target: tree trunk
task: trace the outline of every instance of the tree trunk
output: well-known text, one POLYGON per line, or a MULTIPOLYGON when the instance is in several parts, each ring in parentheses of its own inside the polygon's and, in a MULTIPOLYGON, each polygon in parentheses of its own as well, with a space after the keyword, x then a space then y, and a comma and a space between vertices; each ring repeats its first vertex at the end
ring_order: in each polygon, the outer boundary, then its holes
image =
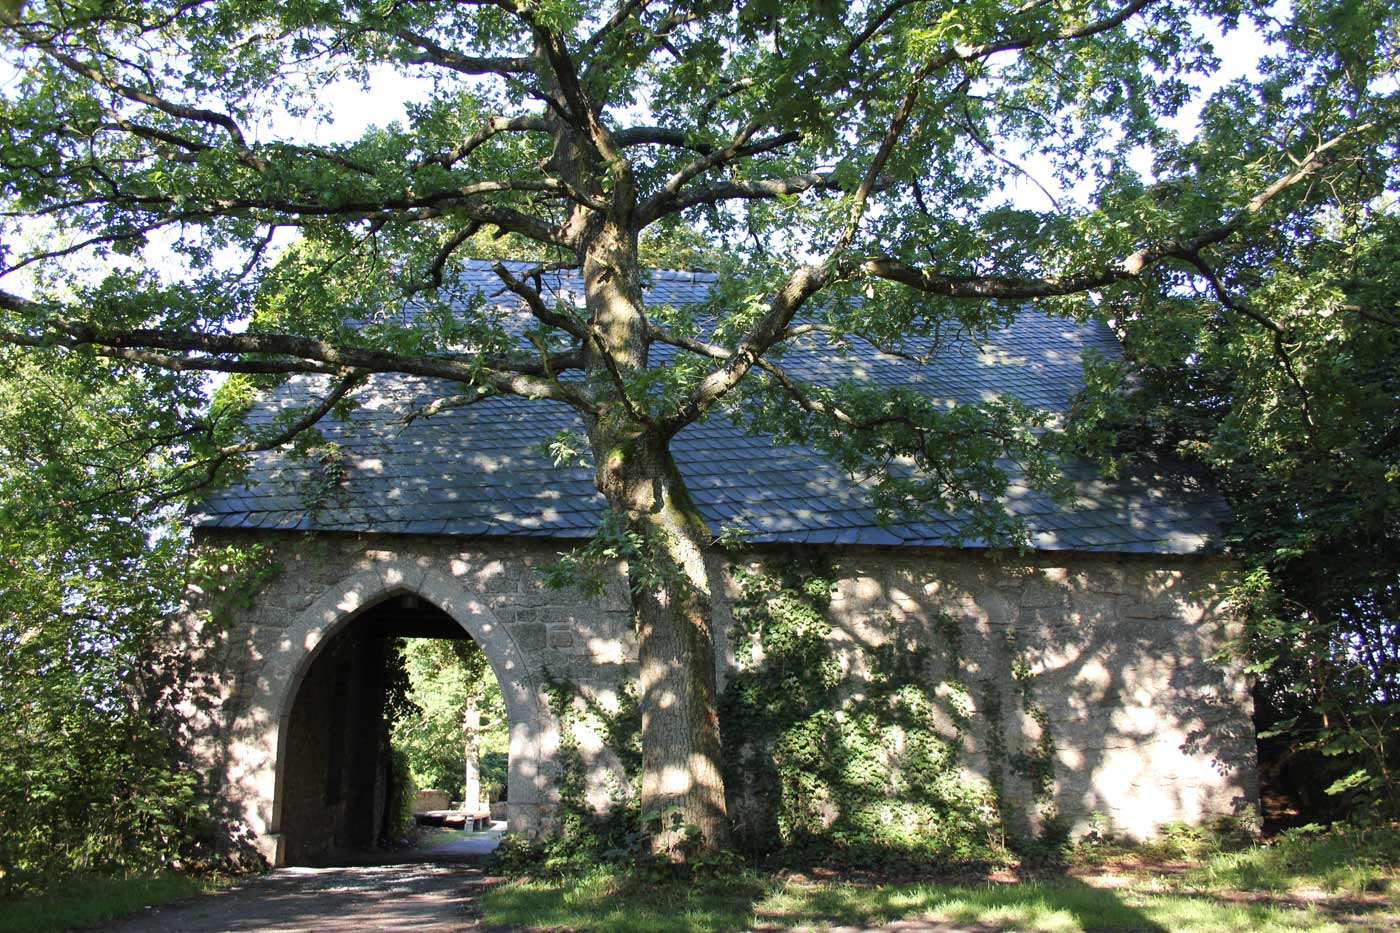
POLYGON ((481 810, 479 733, 481 724, 480 710, 477 705, 477 699, 474 694, 468 699, 463 719, 464 771, 464 786, 463 807, 464 811, 474 815, 481 810))
POLYGON ((635 231, 625 216, 590 221, 585 228, 582 269, 591 328, 587 344, 589 380, 604 403, 584 419, 595 460, 595 481, 621 527, 645 543, 628 561, 632 605, 639 641, 642 771, 641 808, 656 854, 681 861, 695 851, 715 851, 724 846, 727 828, 725 794, 719 767, 720 740, 716 708, 716 681, 711 615, 711 596, 705 559, 711 536, 691 499, 669 450, 670 435, 651 423, 644 400, 628 398, 627 378, 647 370, 649 339, 642 298, 635 231))
POLYGON ((639 434, 633 441, 614 446, 600 464, 610 502, 627 530, 642 537, 642 553, 629 560, 629 581, 639 648, 642 766, 641 811, 652 836, 653 853, 681 861, 694 852, 716 851, 725 845, 727 832, 725 791, 720 770, 720 738, 716 707, 716 673, 712 624, 712 600, 705 556, 711 535, 689 496, 665 441, 639 434))

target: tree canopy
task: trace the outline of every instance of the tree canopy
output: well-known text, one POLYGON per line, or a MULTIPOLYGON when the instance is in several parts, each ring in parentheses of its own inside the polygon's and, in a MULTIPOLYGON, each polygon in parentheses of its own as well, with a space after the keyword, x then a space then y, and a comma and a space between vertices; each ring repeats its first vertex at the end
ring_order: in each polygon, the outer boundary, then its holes
MULTIPOLYGON (((162 496, 187 495, 239 455, 288 443, 382 371, 446 380, 437 410, 501 393, 567 404, 580 414, 599 489, 626 541, 640 638, 644 810, 676 808, 715 845, 724 826, 704 559, 713 537, 691 504, 668 444, 683 427, 720 411, 874 473, 889 507, 964 509, 978 530, 1015 540, 995 497, 1006 485, 998 457, 1023 460, 1033 481, 1053 483, 1047 415, 1005 398, 945 410, 907 392, 805 384, 782 367, 783 348, 819 336, 834 353, 850 335, 890 349, 950 326, 982 332, 1034 302, 1050 313, 1220 331, 1236 365, 1256 373, 1311 441, 1323 427, 1305 351, 1330 333, 1307 323, 1333 306, 1392 320, 1383 288, 1359 298, 1331 273, 1333 254, 1311 248, 1319 231, 1358 229, 1385 239, 1394 213, 1397 33, 1390 3, 1121 0, 830 3, 499 0, 460 2, 28 2, 0 25, 12 78, 0 96, 0 342, 41 353, 67 351, 114 382, 143 378, 178 399, 148 431, 178 448, 182 465, 161 475, 162 496), (457 313, 453 269, 486 233, 548 268, 581 268, 586 291, 580 307, 544 302, 536 276, 498 273, 532 318, 523 340, 492 313, 457 313), (246 376, 255 386, 298 372, 327 377, 324 400, 262 432, 241 425, 234 405, 191 405, 209 371, 246 376), (720 290, 704 316, 644 303, 642 256, 694 246, 697 229, 725 259, 720 290), (395 72, 419 79, 405 116, 343 144, 317 141, 329 88, 395 72), (1209 97, 1196 132, 1172 128, 1220 60, 1206 35, 1247 22, 1271 44, 1256 77, 1230 81, 1209 97), (647 365, 658 344, 680 351, 665 368, 647 365)), ((1173 365, 1200 363, 1202 350, 1176 343, 1173 365)), ((1244 442, 1257 454, 1271 428, 1244 442)))
POLYGON ((142 513, 130 495, 165 468, 158 458, 148 458, 147 424, 130 416, 162 394, 159 387, 140 379, 116 380, 53 352, 28 358, 7 347, 0 351, 0 828, 0 899, 32 891, 69 872, 144 871, 190 863, 212 826, 196 796, 197 778, 180 767, 166 726, 170 712, 148 702, 160 683, 150 650, 150 636, 178 603, 185 565, 183 539, 172 531, 168 514, 142 513))

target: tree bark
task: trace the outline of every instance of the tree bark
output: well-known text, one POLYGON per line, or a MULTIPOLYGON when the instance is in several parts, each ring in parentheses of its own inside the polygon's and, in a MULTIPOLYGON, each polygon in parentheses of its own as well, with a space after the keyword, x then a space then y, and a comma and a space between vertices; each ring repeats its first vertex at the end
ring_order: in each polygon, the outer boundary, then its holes
POLYGON ((630 560, 628 570, 634 621, 639 639, 639 661, 642 761, 641 808, 655 854, 681 862, 694 853, 718 851, 728 841, 725 791, 720 769, 720 736, 716 708, 716 673, 712 621, 712 597, 705 557, 711 536, 688 494, 665 440, 643 433, 600 453, 600 484, 625 528, 640 537, 642 553, 630 560))
POLYGON ((716 678, 711 616, 712 600, 705 558, 712 537, 690 497, 669 449, 670 432, 649 419, 645 399, 628 398, 627 378, 648 366, 648 327, 644 311, 634 229, 622 218, 598 219, 586 230, 583 272, 591 328, 585 362, 592 382, 606 402, 584 419, 595 461, 597 489, 605 496, 620 527, 644 543, 627 562, 632 606, 639 643, 640 703, 642 715, 642 814, 652 830, 653 853, 681 861, 695 851, 716 851, 725 844, 727 824, 724 787, 719 768, 720 740, 716 709, 716 678))

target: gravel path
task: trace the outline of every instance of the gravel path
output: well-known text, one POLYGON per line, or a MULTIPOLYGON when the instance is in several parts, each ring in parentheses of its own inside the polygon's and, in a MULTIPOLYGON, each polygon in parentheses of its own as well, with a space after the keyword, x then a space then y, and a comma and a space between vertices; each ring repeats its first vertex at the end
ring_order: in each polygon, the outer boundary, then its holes
POLYGON ((353 931, 419 931, 423 933, 452 933, 484 930, 475 917, 475 900, 489 877, 472 864, 460 860, 419 863, 326 868, 287 868, 251 880, 232 889, 181 904, 149 909, 127 921, 105 928, 110 933, 254 933, 337 933, 353 931))
POLYGON ((130 919, 102 928, 109 933, 346 933, 353 931, 420 931, 424 933, 487 932, 477 920, 476 900, 485 885, 493 880, 479 868, 481 858, 495 849, 501 835, 499 831, 466 835, 413 854, 417 861, 403 862, 403 855, 369 854, 356 859, 357 864, 320 868, 295 867, 277 870, 196 900, 147 910, 130 919))

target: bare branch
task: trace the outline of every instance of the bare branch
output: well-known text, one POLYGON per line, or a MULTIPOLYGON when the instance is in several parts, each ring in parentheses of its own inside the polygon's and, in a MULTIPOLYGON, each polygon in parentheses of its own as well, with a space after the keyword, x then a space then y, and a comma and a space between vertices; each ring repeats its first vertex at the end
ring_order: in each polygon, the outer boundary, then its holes
POLYGON ((978 133, 971 116, 965 107, 962 113, 964 127, 972 140, 990 157, 1028 180, 1038 188, 1056 210, 1062 210, 1061 202, 1039 180, 1026 169, 1016 162, 996 152, 990 144, 978 133))
POLYGON ((594 106, 580 80, 576 65, 566 46, 563 35, 547 25, 537 16, 534 6, 518 3, 514 0, 495 0, 496 5, 518 17, 530 27, 547 59, 568 110, 572 112, 572 123, 582 130, 622 188, 631 190, 631 166, 613 141, 611 132, 602 121, 598 109, 594 106))
MULTIPOLYGON (((532 315, 544 323, 564 331, 583 341, 588 339, 587 331, 583 324, 551 309, 544 300, 537 288, 532 288, 511 273, 504 263, 498 261, 493 266, 493 271, 502 281, 507 289, 524 300, 532 315)), ((537 277, 548 268, 541 266, 524 277, 537 277)), ((574 268, 573 264, 559 264, 560 268, 574 268)))
POLYGON ((1274 354, 1280 362, 1288 379, 1298 393, 1302 408, 1304 425, 1310 437, 1316 437, 1317 427, 1312 411, 1310 394, 1301 380, 1285 341, 1285 330, 1271 319, 1233 297, 1215 272, 1200 255, 1196 254, 1186 258, 1206 280, 1222 305, 1226 308, 1248 318, 1265 327, 1271 334, 1274 354))
POLYGON ((626 2, 619 2, 616 9, 606 22, 585 41, 583 48, 584 56, 587 57, 595 52, 608 35, 619 27, 633 16, 641 13, 651 0, 626 0, 626 2))
MULTIPOLYGON (((881 174, 901 137, 920 95, 925 81, 935 68, 932 62, 916 72, 875 154, 872 158, 854 194, 846 226, 830 252, 832 256, 838 255, 847 249, 855 236, 867 205, 868 199, 875 189, 881 174)), ((972 77, 964 77, 963 81, 941 103, 939 110, 945 110, 955 96, 969 87, 972 77)))
POLYGON ((1044 44, 1088 38, 1114 29, 1139 12, 1161 0, 1134 0, 1111 16, 1074 28, 1037 33, 1019 37, 1002 39, 973 46, 956 45, 952 54, 957 58, 964 60, 984 57, 998 52, 1024 49, 1044 44))
POLYGON ((739 156, 748 141, 759 128, 761 124, 756 120, 751 119, 736 133, 729 146, 722 150, 714 151, 688 164, 675 173, 664 183, 661 193, 665 195, 674 195, 686 182, 711 168, 719 166, 739 156))
POLYGON ((425 283, 408 287, 407 292, 411 294, 441 287, 444 282, 445 267, 452 254, 480 230, 481 223, 473 220, 445 242, 430 265, 429 278, 425 283))
MULTIPOLYGON (((808 389, 788 374, 782 367, 765 357, 761 357, 755 361, 755 367, 774 378, 804 410, 831 418, 844 425, 856 429, 869 429, 908 420, 891 416, 884 416, 874 419, 857 419, 838 407, 812 397, 808 389)), ((650 336, 659 341, 715 360, 728 360, 733 358, 735 351, 723 346, 676 334, 653 324, 650 336)), ((790 328, 782 339, 788 339, 795 334, 811 332, 805 328, 790 328)))
POLYGON ((69 349, 86 347, 98 355, 107 358, 142 364, 178 372, 211 372, 261 374, 335 373, 341 371, 341 367, 307 361, 230 359, 204 356, 181 356, 134 348, 118 348, 92 345, 70 337, 51 334, 40 337, 0 328, 0 342, 39 349, 54 347, 69 349))

